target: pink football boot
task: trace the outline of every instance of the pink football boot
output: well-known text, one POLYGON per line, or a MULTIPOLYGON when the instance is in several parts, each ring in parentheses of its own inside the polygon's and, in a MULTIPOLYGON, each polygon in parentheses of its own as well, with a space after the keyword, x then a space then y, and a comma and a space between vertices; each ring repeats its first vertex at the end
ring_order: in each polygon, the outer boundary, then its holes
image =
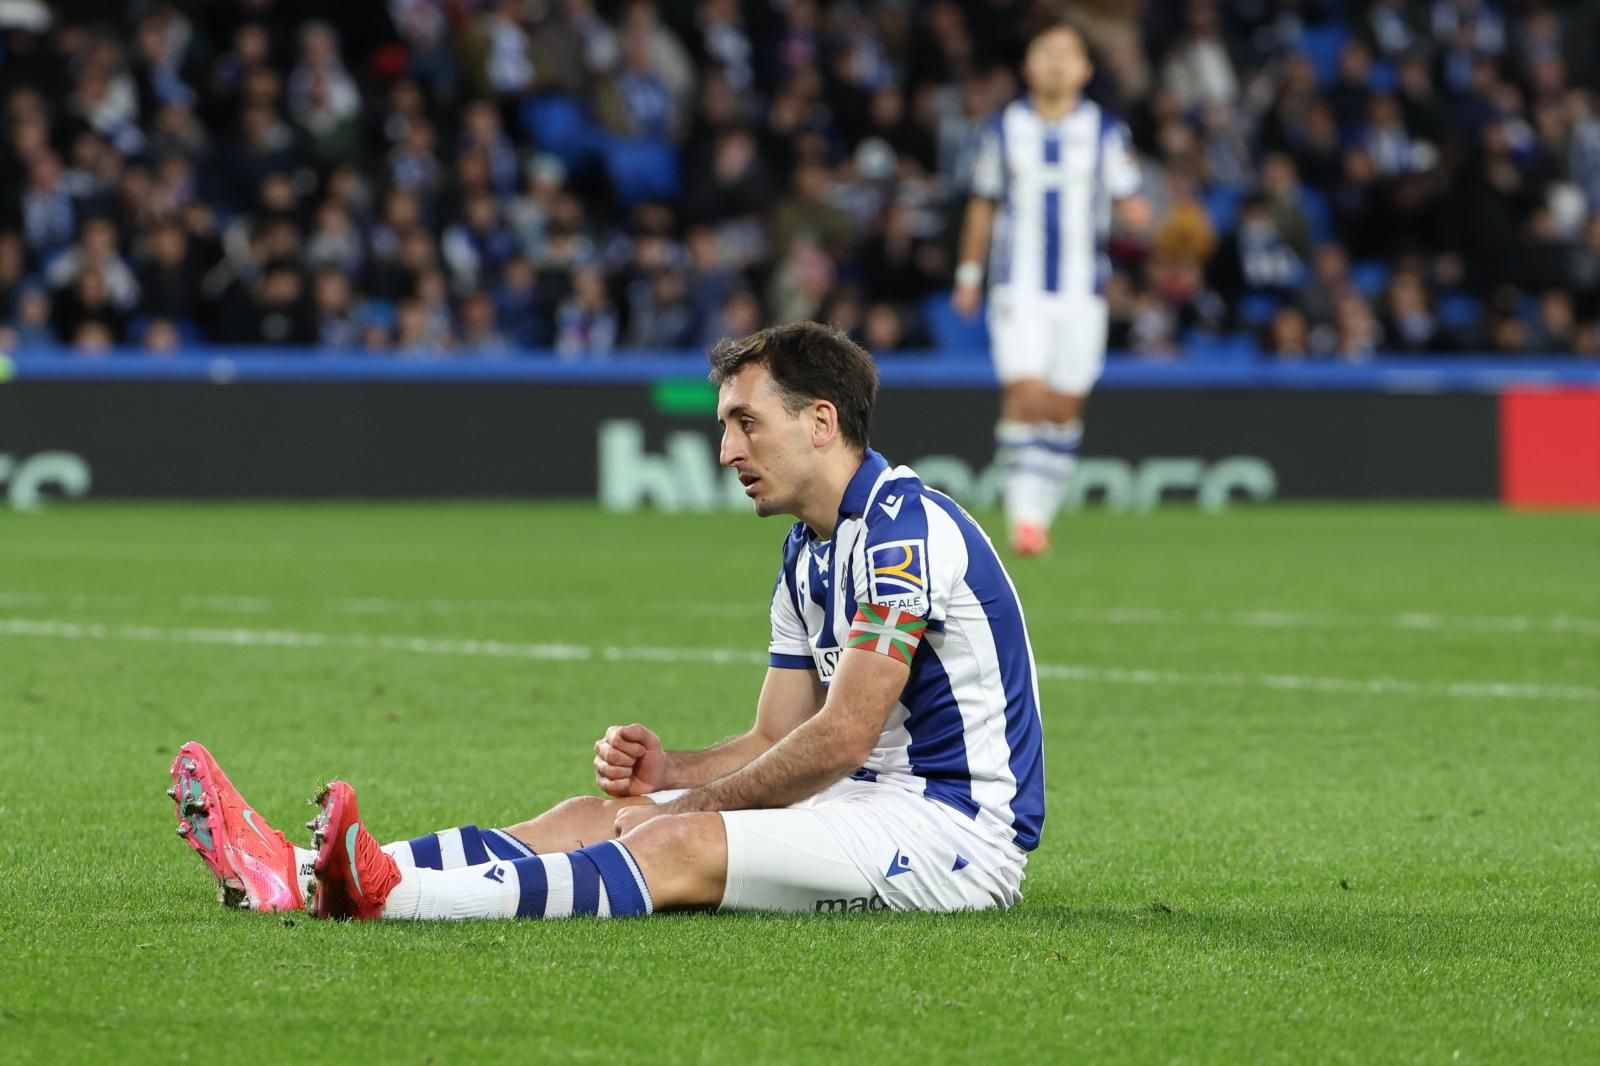
POLYGON ((181 746, 172 766, 173 785, 167 794, 175 802, 179 834, 205 861, 219 884, 219 901, 228 906, 265 912, 298 910, 304 907, 292 844, 248 805, 204 746, 192 741, 181 746))

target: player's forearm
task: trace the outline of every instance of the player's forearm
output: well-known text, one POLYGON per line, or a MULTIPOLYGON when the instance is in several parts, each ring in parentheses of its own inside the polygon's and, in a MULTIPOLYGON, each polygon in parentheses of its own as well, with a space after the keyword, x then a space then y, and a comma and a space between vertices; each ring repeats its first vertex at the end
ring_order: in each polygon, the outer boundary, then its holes
POLYGON ((672 804, 680 812, 778 808, 799 802, 830 786, 860 766, 871 753, 872 744, 862 736, 863 731, 849 726, 846 716, 821 714, 806 722, 744 766, 693 791, 672 804))
POLYGON ((995 202, 979 197, 973 197, 968 200, 959 246, 959 263, 983 263, 987 256, 995 211, 995 202))
POLYGON ((753 731, 732 737, 704 749, 689 751, 667 751, 667 770, 664 789, 696 788, 743 768, 771 747, 772 741, 753 731))

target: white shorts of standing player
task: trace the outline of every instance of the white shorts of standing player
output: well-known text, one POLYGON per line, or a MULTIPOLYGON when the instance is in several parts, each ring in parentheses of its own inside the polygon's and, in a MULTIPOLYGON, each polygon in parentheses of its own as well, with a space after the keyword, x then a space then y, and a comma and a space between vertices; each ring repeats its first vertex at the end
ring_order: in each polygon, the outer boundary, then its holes
POLYGON ((1108 321, 1107 302, 1101 297, 1092 295, 1046 299, 1031 299, 995 290, 990 295, 987 315, 993 360, 1002 386, 1026 379, 1042 380, 1054 394, 1088 396, 1104 367, 1108 321))
MULTIPOLYGON (((998 288, 991 291, 988 315, 992 354, 997 375, 1003 387, 1027 380, 1042 381, 1050 394, 1086 398, 1104 368, 1108 318, 1106 300, 1096 295, 1045 298, 1022 296, 998 288)), ((1074 472, 1082 436, 1082 420, 1020 422, 1003 418, 996 426, 996 457, 1002 472, 1002 497, 1013 546, 1025 554, 1037 554, 1048 546, 1047 530, 1055 518, 1074 472)))
MULTIPOLYGON (((957 810, 889 783, 845 779, 801 803, 787 808, 722 812, 728 847, 727 881, 720 910, 843 913, 854 911, 958 911, 1009 907, 1019 899, 1026 854, 1012 844, 991 839, 957 810)), ((661 804, 678 797, 683 791, 664 791, 649 796, 661 804)))

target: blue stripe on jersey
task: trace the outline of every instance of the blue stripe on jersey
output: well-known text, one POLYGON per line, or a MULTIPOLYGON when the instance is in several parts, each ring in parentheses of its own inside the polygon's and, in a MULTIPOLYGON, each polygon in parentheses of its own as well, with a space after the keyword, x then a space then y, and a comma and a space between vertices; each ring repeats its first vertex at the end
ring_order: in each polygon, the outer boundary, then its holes
MULTIPOLYGON (((1061 192, 1059 188, 1051 186, 1044 191, 1043 219, 1044 237, 1044 290, 1053 293, 1061 290, 1061 247, 1062 243, 1061 192)), ((1058 131, 1052 130, 1046 134, 1043 144, 1044 164, 1049 165, 1059 164, 1061 159, 1061 142, 1058 131)))
POLYGON ((543 918, 546 906, 548 885, 546 871, 543 860, 535 857, 512 861, 519 877, 519 898, 516 914, 518 918, 543 918))
POLYGON ((1001 167, 1001 202, 1004 203, 1009 198, 1010 170, 1007 154, 1007 143, 1005 129, 1005 108, 990 121, 996 136, 998 147, 998 155, 1001 167))
POLYGON ((769 657, 769 666, 782 669, 802 669, 811 670, 816 668, 813 658, 807 656, 772 653, 769 657))
POLYGON ((599 887, 600 879, 599 871, 593 860, 583 851, 576 851, 568 854, 572 873, 573 897, 573 915, 595 916, 598 912, 599 887))
POLYGON ((783 548, 783 562, 780 578, 785 584, 796 616, 804 618, 796 585, 797 561, 806 540, 806 535, 803 523, 796 523, 792 528, 783 548))
POLYGON ((1032 851, 1038 844, 1044 818, 1044 774, 1042 758, 1042 730, 1021 606, 991 544, 974 523, 966 520, 959 508, 945 495, 929 492, 927 498, 943 508, 959 526, 969 555, 965 582, 982 601, 991 628, 1006 695, 1006 739, 1010 752, 1009 765, 1018 786, 1011 803, 1017 846, 1032 851))
MULTIPOLYGON (((821 557, 815 547, 808 555, 808 581, 809 597, 814 604, 826 607, 825 598, 831 591, 831 578, 830 567, 822 565, 821 557)), ((832 558, 830 549, 828 557, 831 564, 832 558)))
POLYGON ((489 861, 488 853, 476 826, 462 826, 459 833, 462 844, 465 864, 469 866, 476 866, 489 861))
MULTIPOLYGON (((823 607, 824 611, 822 628, 813 646, 819 650, 824 650, 839 647, 837 637, 834 631, 836 608, 841 590, 830 586, 823 597, 816 601, 823 607)), ((848 602, 844 608, 853 617, 855 606, 853 602, 848 602)), ((832 560, 833 542, 829 541, 830 565, 832 560)), ((848 596, 850 591, 848 587, 842 591, 848 596)))
POLYGON ((970 768, 966 757, 965 724, 947 674, 931 644, 924 642, 914 654, 911 676, 899 700, 910 712, 904 724, 911 739, 907 749, 911 772, 925 780, 924 793, 972 818, 977 818, 979 807, 972 795, 970 768))

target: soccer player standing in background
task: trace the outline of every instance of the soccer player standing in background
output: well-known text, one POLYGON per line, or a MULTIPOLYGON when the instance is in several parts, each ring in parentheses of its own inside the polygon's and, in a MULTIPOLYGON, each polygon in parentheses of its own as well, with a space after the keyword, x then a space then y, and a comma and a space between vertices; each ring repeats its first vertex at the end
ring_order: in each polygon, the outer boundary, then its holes
POLYGON ((1049 548, 1049 530, 1078 459, 1084 401, 1103 368, 1108 311, 1103 291, 1111 269, 1106 249, 1114 210, 1124 225, 1140 230, 1148 223, 1149 204, 1137 195, 1140 180, 1126 125, 1081 94, 1093 71, 1083 34, 1068 22, 1054 22, 1030 39, 1022 71, 1028 93, 996 116, 979 152, 962 235, 953 304, 969 318, 980 308, 987 253, 991 348, 1002 390, 1001 415, 996 427, 996 460, 1002 471, 1002 495, 1011 546, 1022 554, 1037 555, 1049 548))

